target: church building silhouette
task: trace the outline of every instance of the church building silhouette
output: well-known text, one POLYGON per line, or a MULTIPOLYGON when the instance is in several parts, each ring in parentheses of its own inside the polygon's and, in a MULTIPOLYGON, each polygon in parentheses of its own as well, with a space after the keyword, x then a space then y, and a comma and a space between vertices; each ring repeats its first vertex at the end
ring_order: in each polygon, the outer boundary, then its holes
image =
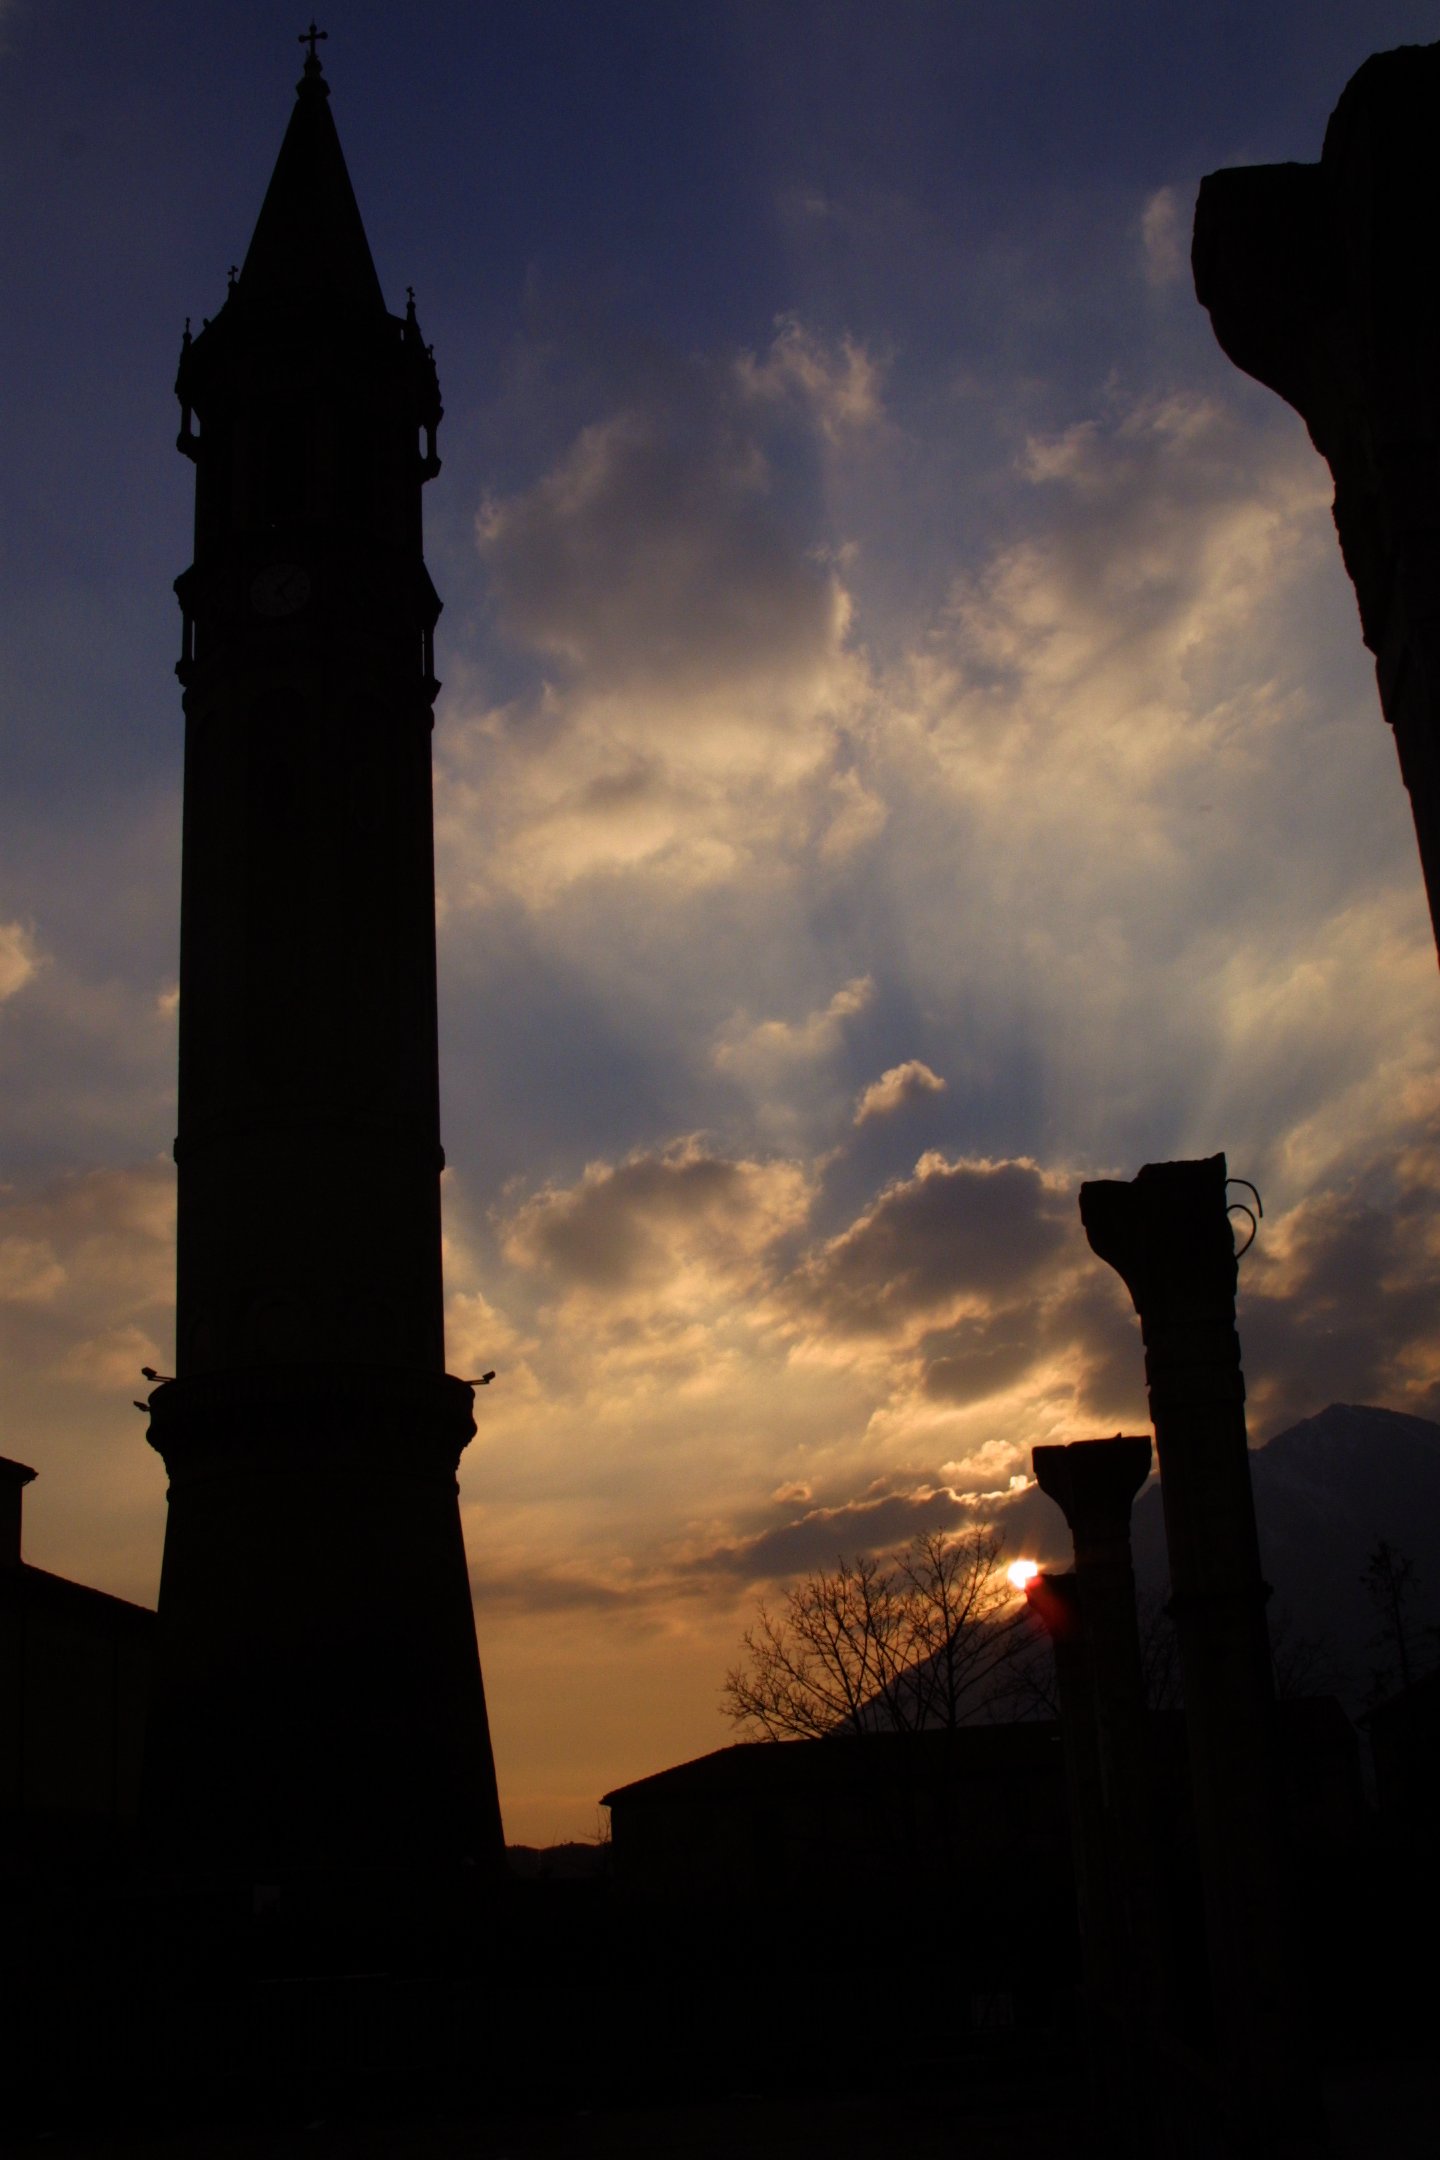
POLYGON ((438 472, 439 387, 412 298, 403 317, 388 313, 341 150, 312 25, 296 102, 248 252, 216 316, 183 342, 179 449, 196 464, 194 561, 178 580, 186 737, 182 895, 176 1372, 151 1393, 149 1436, 170 1474, 156 1679, 141 1803, 153 1868, 177 1887, 294 1910, 444 1911, 465 1885, 499 1875, 504 1846, 458 1506, 457 1459, 474 1431, 472 1386, 444 1371, 431 755, 437 598, 422 557, 421 487, 438 472))

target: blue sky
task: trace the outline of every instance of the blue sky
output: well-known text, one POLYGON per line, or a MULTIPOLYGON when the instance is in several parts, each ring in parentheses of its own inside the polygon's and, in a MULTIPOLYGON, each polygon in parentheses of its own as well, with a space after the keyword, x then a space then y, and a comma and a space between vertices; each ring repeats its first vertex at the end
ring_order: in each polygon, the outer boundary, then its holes
MULTIPOLYGON (((1199 175, 1220 164, 1316 158, 1328 112, 1368 51, 1440 36, 1437 5, 589 5, 335 7, 324 16, 333 107, 390 306, 413 284, 447 405, 426 550, 443 601, 436 763, 451 1369, 501 1368, 462 1474, 468 1540, 510 1834, 583 1832, 599 1791, 723 1740, 715 1690, 757 1594, 793 1567, 976 1513, 1005 1517, 1035 1442, 1144 1425, 1135 1323, 1078 1232, 1078 1180, 1221 1147, 1266 1196, 1264 1236, 1245 1264, 1241 1322, 1257 1437, 1336 1398, 1437 1407, 1432 1151, 1440 1006, 1409 817, 1329 521, 1327 477, 1294 415, 1224 362, 1188 284, 1188 228, 1199 175)), ((41 1469, 27 1515, 30 1558, 147 1600, 158 1578, 164 1476, 129 1405, 142 1363, 169 1359, 181 723, 173 578, 188 560, 190 467, 173 450, 180 327, 214 309, 247 243, 290 107, 301 23, 275 5, 12 5, 0 8, 4 178, 4 790, 0 805, 0 1323, 9 1452, 41 1469)))

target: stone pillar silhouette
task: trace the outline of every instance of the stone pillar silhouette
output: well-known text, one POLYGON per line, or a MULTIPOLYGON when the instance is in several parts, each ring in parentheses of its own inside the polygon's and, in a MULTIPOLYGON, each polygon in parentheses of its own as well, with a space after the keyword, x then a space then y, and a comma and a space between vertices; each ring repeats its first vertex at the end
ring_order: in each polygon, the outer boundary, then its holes
POLYGON ((1106 1874, 1124 1951, 1125 1973, 1120 1999, 1128 2014, 1148 2028, 1163 2012, 1166 1983, 1154 1864, 1150 1761, 1130 1534, 1131 1505, 1149 1473, 1152 1451, 1148 1437, 1118 1437, 1034 1448, 1031 1463, 1039 1486, 1063 1511, 1074 1542, 1075 1572, 1092 1695, 1107 1842, 1106 1874))
POLYGON ((1054 1659, 1085 1988, 1090 2005, 1113 2002, 1122 1967, 1123 1952, 1115 1905, 1109 1894, 1104 1778, 1101 1768, 1096 1700, 1076 1574, 1046 1570, 1033 1577, 1025 1589, 1027 1603, 1049 1636, 1054 1659))
POLYGON ((1284 1922, 1273 1682, 1249 1464, 1235 1303, 1237 1267, 1227 1203, 1225 1158, 1145 1165, 1133 1181, 1091 1181, 1080 1188, 1081 1220, 1093 1250, 1125 1280, 1141 1322, 1170 1566, 1173 1616, 1181 1662, 1196 1830, 1204 1882, 1211 1988, 1219 2054, 1238 2134, 1260 2151, 1317 2151, 1320 2134, 1305 2076, 1284 1922))
MULTIPOLYGON (((1098 2071, 1118 2133, 1128 2131, 1132 2150, 1147 2157, 1167 2148, 1156 2087, 1160 2048, 1169 2009, 1169 1982, 1156 1871, 1150 1746, 1144 1694, 1130 1536, 1131 1504, 1149 1472, 1152 1454, 1149 1437, 1115 1437, 1033 1449, 1031 1462, 1039 1487, 1062 1508, 1072 1535, 1076 1563, 1062 1628, 1052 1628, 1066 1742, 1079 1721, 1076 1749, 1089 1762, 1094 1791, 1084 1802, 1087 1836, 1096 1846, 1086 1870, 1094 1879, 1083 1931, 1100 1939, 1096 1973, 1087 1970, 1087 1984, 1097 1995, 1092 2041, 1105 2058, 1098 2071)), ((1031 1604, 1048 1620, 1049 1581, 1031 1604)))
POLYGON ((386 311, 313 46, 251 245, 220 310, 181 350, 179 448, 196 463, 195 561, 179 580, 186 738, 181 936, 177 1373, 152 1393, 150 1437, 169 1470, 169 1509, 159 1607, 159 1669, 144 1804, 158 1866, 178 1883, 351 1914, 452 1910, 463 1884, 500 1872, 504 1850, 457 1498, 458 1456, 474 1431, 472 1387, 444 1369, 431 766, 435 594, 422 557, 421 486, 437 472, 438 380, 414 313, 386 311))
POLYGON ((1432 919, 1440 944, 1440 397, 1440 44, 1376 54, 1350 80, 1329 122, 1319 163, 1226 169, 1207 176, 1200 187, 1192 255, 1196 290, 1227 356, 1298 410, 1335 480, 1334 515, 1345 564, 1356 589, 1364 641, 1376 657, 1379 692, 1411 800, 1432 919))

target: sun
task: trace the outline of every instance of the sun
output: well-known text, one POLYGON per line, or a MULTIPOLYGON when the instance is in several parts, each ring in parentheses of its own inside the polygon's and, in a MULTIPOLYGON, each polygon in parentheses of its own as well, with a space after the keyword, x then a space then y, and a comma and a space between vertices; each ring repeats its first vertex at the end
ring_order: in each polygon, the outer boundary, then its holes
POLYGON ((1007 1570, 1007 1579, 1012 1586, 1018 1590, 1024 1591, 1028 1585, 1040 1572, 1039 1565, 1035 1560, 1021 1558, 1011 1563, 1007 1570))

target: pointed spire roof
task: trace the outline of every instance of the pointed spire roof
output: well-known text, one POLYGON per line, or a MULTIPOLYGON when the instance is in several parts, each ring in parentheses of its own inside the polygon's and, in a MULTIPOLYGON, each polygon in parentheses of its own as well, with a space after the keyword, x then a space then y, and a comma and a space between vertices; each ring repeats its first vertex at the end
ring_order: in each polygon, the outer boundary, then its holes
POLYGON ((247 310, 255 305, 359 313, 385 312, 384 300, 329 105, 329 91, 311 34, 301 41, 311 43, 293 111, 240 275, 236 294, 247 310))

